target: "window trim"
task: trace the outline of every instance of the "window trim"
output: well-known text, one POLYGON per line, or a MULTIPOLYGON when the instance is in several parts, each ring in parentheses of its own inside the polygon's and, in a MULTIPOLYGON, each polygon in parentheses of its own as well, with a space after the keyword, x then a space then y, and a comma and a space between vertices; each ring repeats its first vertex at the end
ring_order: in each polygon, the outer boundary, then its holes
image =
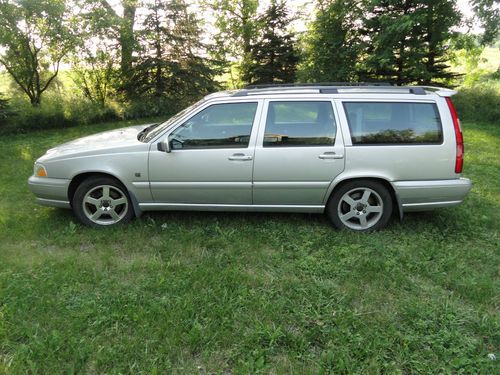
POLYGON ((283 97, 285 98, 274 98, 265 100, 261 117, 261 130, 259 133, 257 141, 257 147, 261 148, 278 150, 281 149, 304 148, 316 148, 335 147, 339 141, 338 140, 342 133, 340 129, 340 120, 336 106, 333 100, 328 98, 308 97, 299 97, 289 98, 283 97), (283 102, 287 103, 300 102, 320 102, 329 103, 333 112, 335 129, 334 140, 333 144, 324 145, 326 144, 317 145, 313 144, 309 145, 299 145, 295 144, 291 145, 269 146, 264 145, 264 141, 266 132, 267 119, 270 105, 275 102, 283 102))
POLYGON ((346 127, 348 131, 350 141, 350 145, 346 145, 346 147, 362 147, 391 146, 389 147, 398 146, 402 146, 406 147, 411 146, 440 146, 444 144, 445 140, 443 121, 438 103, 436 101, 428 100, 388 100, 386 99, 382 101, 380 100, 354 99, 340 100, 345 119, 346 127), (352 139, 353 138, 352 134, 351 125, 348 115, 347 109, 345 105, 347 103, 365 103, 388 104, 393 104, 397 103, 406 104, 430 104, 434 106, 439 117, 440 137, 440 142, 411 143, 354 143, 352 139))
POLYGON ((208 108, 217 105, 240 104, 255 104, 257 105, 250 131, 248 144, 246 146, 236 147, 231 147, 221 146, 178 149, 172 149, 172 153, 181 152, 186 152, 210 150, 227 150, 248 149, 255 146, 256 133, 262 112, 263 103, 261 99, 252 99, 254 100, 216 101, 209 101, 195 112, 193 112, 183 118, 176 124, 162 135, 162 139, 169 141, 170 135, 192 118, 208 108))

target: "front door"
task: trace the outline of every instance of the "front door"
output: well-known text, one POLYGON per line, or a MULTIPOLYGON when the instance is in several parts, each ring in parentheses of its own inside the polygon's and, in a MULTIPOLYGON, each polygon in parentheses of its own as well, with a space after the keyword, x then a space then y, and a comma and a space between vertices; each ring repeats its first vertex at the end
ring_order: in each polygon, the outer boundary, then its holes
POLYGON ((343 141, 338 128, 332 100, 298 100, 267 100, 265 104, 265 123, 260 130, 255 151, 253 203, 257 205, 322 205, 327 190, 332 180, 344 170, 344 150, 343 141))
POLYGON ((168 137, 171 149, 170 153, 157 151, 154 144, 151 150, 149 161, 149 171, 151 191, 156 203, 212 204, 252 204, 252 177, 254 150, 256 135, 252 130, 257 128, 254 124, 260 116, 255 116, 262 105, 259 101, 213 104, 204 108, 170 133, 168 137))

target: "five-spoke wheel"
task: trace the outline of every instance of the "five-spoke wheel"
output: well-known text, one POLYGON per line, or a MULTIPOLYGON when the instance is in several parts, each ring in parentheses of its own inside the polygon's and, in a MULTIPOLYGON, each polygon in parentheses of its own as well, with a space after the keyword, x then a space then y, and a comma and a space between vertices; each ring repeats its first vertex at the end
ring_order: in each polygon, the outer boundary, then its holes
POLYGON ((334 225, 338 228, 346 228, 357 231, 370 231, 379 229, 385 226, 390 218, 392 211, 392 198, 386 187, 377 181, 367 180, 354 180, 341 185, 334 193, 327 206, 327 213, 334 225))
POLYGON ((131 207, 129 198, 125 188, 119 182, 107 177, 95 177, 84 181, 77 189, 73 199, 73 208, 78 218, 85 224, 93 226, 108 226, 113 225, 130 220, 133 215, 133 211, 131 207))

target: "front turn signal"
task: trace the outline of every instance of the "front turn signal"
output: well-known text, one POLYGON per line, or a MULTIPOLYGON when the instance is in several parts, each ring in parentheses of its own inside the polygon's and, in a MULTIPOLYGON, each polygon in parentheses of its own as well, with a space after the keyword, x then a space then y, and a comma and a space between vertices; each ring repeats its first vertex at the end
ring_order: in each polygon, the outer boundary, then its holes
POLYGON ((43 165, 37 164, 35 166, 35 171, 34 171, 35 176, 40 177, 47 177, 47 173, 45 167, 43 165))

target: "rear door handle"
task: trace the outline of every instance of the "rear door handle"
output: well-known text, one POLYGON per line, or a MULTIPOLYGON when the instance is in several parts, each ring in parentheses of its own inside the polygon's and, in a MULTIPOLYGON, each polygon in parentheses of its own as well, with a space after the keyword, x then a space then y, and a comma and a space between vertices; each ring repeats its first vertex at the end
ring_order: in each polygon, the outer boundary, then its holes
POLYGON ((321 159, 342 159, 344 156, 341 154, 337 154, 334 152, 326 152, 318 156, 321 159))
POLYGON ((236 153, 234 154, 228 158, 228 160, 235 161, 249 161, 253 159, 254 158, 250 155, 246 155, 242 153, 236 153))

